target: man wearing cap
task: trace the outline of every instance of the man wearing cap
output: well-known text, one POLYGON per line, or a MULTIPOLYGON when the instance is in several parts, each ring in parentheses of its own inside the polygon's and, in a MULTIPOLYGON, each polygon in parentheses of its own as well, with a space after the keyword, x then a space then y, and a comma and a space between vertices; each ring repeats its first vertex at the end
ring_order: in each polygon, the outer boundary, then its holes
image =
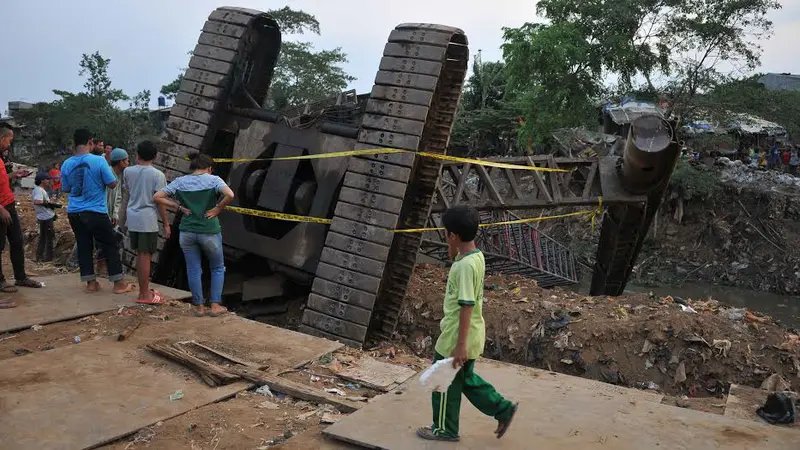
MULTIPOLYGON (((124 170, 129 166, 129 156, 126 150, 119 148, 114 148, 107 156, 112 169, 118 183, 113 187, 107 187, 106 190, 108 213, 110 219, 113 227, 117 227, 119 223, 123 192, 121 182, 124 170)), ((106 257, 101 250, 99 246, 96 256, 99 273, 105 272, 106 264, 106 257)))
POLYGON ((44 262, 52 261, 54 251, 55 231, 54 226, 55 214, 54 209, 61 206, 51 202, 48 192, 47 192, 51 182, 51 176, 46 172, 41 172, 36 175, 35 182, 35 186, 32 193, 32 199, 40 232, 36 254, 37 262, 44 262))

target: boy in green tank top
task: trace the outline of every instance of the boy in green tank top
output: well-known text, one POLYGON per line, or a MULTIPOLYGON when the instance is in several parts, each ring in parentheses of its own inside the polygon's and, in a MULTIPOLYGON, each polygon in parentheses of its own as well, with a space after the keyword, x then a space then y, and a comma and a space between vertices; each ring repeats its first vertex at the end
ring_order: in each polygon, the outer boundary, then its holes
POLYGON ((418 428, 417 435, 423 439, 443 441, 458 441, 461 396, 462 392, 472 404, 483 413, 496 419, 498 423, 495 433, 498 439, 506 433, 519 404, 513 404, 497 392, 494 387, 474 372, 475 361, 483 352, 485 341, 485 325, 482 313, 485 266, 484 256, 476 246, 474 240, 478 231, 480 218, 476 210, 467 206, 459 205, 447 210, 442 219, 447 236, 450 257, 454 260, 449 273, 443 306, 444 316, 440 323, 441 333, 435 346, 434 362, 450 356, 454 358, 453 366, 460 369, 446 392, 432 392, 433 426, 418 428))

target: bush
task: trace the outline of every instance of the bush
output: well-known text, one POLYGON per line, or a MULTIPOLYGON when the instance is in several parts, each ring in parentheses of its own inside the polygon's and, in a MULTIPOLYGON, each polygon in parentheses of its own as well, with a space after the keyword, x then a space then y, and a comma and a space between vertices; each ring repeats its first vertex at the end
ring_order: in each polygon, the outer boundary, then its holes
POLYGON ((680 196, 686 200, 696 197, 703 199, 707 199, 717 195, 722 191, 722 186, 716 173, 712 170, 703 165, 693 165, 680 159, 670 181, 670 188, 673 192, 677 192, 680 196))

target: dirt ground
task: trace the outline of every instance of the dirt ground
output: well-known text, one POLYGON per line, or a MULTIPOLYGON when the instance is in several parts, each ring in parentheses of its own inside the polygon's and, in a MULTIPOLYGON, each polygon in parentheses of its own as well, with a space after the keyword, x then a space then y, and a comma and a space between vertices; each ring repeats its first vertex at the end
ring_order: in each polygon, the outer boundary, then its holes
MULTIPOLYGON (((730 383, 757 387, 772 373, 780 374, 797 390, 800 386, 800 337, 774 324, 770 318, 754 313, 727 309, 714 301, 665 298, 639 295, 614 298, 590 297, 560 289, 542 290, 531 279, 491 276, 486 279, 485 317, 487 322, 486 357, 643 389, 654 389, 667 394, 662 402, 721 415, 730 383), (693 312, 683 312, 681 302, 691 307, 693 312)), ((223 402, 210 404, 145 429, 102 448, 115 449, 146 448, 178 449, 301 448, 350 448, 342 444, 325 440, 320 433, 327 423, 343 416, 332 408, 285 397, 269 398, 249 390, 223 402)), ((346 349, 281 376, 319 389, 340 389, 349 400, 366 402, 380 393, 336 377, 336 371, 362 355, 420 370, 427 366, 437 334, 447 270, 436 266, 419 265, 412 279, 401 318, 398 340, 359 352, 346 349)), ((76 320, 57 323, 0 336, 0 360, 74 344, 75 335, 83 342, 117 334, 140 317, 145 325, 188 314, 188 304, 173 302, 157 307, 137 306, 76 320)), ((28 259, 27 268, 32 277, 66 272, 63 264, 74 242, 68 223, 61 217, 57 223, 59 260, 55 263, 39 264, 28 259)), ((32 207, 20 201, 20 210, 27 243, 27 254, 32 257, 38 235, 32 207)), ((291 305, 288 313, 264 321, 293 328, 302 312, 302 306, 291 305)), ((7 248, 2 258, 4 274, 11 275, 7 248)))
MULTIPOLYGON (((489 276, 486 280, 484 312, 487 332, 486 357, 594 379, 625 386, 654 389, 676 397, 722 397, 731 383, 758 387, 770 374, 777 373, 790 381, 795 389, 800 388, 800 336, 779 327, 768 317, 747 311, 727 309, 714 300, 659 298, 642 295, 611 297, 587 297, 571 291, 539 288, 533 280, 515 276, 489 276), (678 302, 684 302, 691 310, 686 313, 678 302)), ((402 332, 407 342, 421 355, 429 355, 438 332, 438 321, 442 318, 441 304, 447 273, 445 269, 429 265, 419 265, 411 283, 401 319, 402 332)))

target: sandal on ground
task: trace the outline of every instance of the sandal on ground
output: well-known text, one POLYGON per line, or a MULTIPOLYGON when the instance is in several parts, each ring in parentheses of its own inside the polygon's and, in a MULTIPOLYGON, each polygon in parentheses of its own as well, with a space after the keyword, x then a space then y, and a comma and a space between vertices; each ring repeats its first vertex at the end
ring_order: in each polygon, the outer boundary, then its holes
POLYGON ((5 293, 14 293, 18 292, 18 289, 14 286, 7 282, 3 281, 4 282, 0 282, 0 292, 5 293))
POLYGON ((38 281, 34 280, 30 278, 27 278, 23 280, 19 280, 15 282, 15 285, 20 287, 35 288, 43 288, 44 284, 38 281))
POLYGON ((167 299, 158 291, 151 289, 152 300, 141 299, 137 299, 135 303, 143 304, 147 304, 154 305, 166 303, 167 299))
POLYGON ((416 432, 417 436, 421 438, 427 440, 436 441, 457 442, 461 439, 458 437, 444 436, 440 436, 434 433, 433 428, 429 426, 427 427, 422 427, 418 428, 416 432))
POLYGON ((228 309, 223 306, 220 307, 222 308, 221 310, 216 312, 211 309, 208 310, 208 315, 210 315, 212 317, 217 317, 228 312, 228 309))
POLYGON ((136 285, 132 283, 127 283, 127 287, 120 291, 119 291, 115 289, 114 292, 116 294, 123 294, 132 292, 137 289, 136 285))
POLYGON ((495 432, 497 439, 501 439, 508 430, 511 424, 515 414, 517 411, 519 404, 519 402, 512 404, 512 409, 511 414, 509 418, 506 422, 502 422, 498 423, 498 426, 495 432))
POLYGON ((9 309, 14 308, 18 306, 13 300, 9 299, 3 299, 5 300, 0 300, 0 309, 9 309))
POLYGON ((192 307, 191 310, 192 315, 196 317, 202 317, 206 315, 206 311, 204 307, 202 308, 204 309, 197 309, 196 307, 192 307))

